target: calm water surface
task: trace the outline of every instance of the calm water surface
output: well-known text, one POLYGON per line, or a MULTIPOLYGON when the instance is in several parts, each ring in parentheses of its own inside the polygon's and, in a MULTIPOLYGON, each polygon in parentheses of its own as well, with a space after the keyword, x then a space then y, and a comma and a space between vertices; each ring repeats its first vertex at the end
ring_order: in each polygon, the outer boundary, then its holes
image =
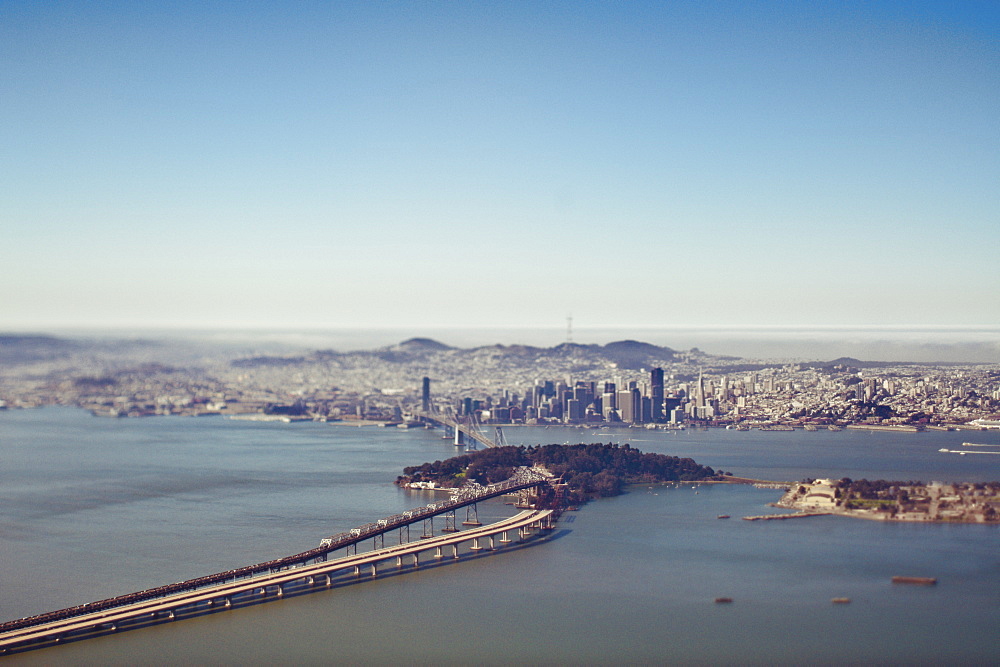
MULTIPOLYGON (((780 493, 752 487, 634 486, 630 493, 568 513, 553 538, 528 548, 251 607, 7 657, 8 664, 313 664, 337 662, 487 663, 633 663, 772 664, 776 663, 987 664, 1000 659, 995 633, 1000 617, 1000 532, 993 526, 887 524, 831 517, 772 522, 739 522, 739 516, 764 513, 780 493), (937 587, 892 586, 894 573, 939 577, 937 587), (851 605, 831 605, 831 597, 851 597, 851 605), (714 605, 717 596, 733 597, 733 605, 714 605)), ((324 536, 430 501, 433 495, 402 491, 391 484, 404 466, 452 456, 455 450, 435 432, 307 423, 267 424, 207 418, 97 419, 74 409, 0 412, 0 619, 6 620, 243 565, 310 548, 324 536)), ((572 429, 506 428, 510 443, 629 442, 644 450, 680 455, 739 474, 786 481, 811 476, 960 480, 1000 480, 1000 456, 954 456, 936 452, 969 441, 1000 445, 1000 433, 873 434, 868 432, 580 431, 572 429)), ((497 502, 479 509, 485 520, 511 511, 497 502)))

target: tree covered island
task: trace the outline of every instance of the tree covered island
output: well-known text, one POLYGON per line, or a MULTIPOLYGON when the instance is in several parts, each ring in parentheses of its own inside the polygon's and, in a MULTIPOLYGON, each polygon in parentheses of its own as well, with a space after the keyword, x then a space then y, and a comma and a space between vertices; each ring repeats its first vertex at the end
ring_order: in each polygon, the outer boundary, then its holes
POLYGON ((700 465, 691 459, 652 453, 644 453, 628 444, 598 444, 511 446, 492 448, 468 453, 445 460, 404 468, 404 475, 397 478, 396 484, 419 488, 452 488, 460 486, 469 480, 485 485, 509 478, 518 466, 542 466, 568 486, 570 502, 581 502, 589 498, 613 496, 622 493, 625 485, 634 483, 706 481, 722 479, 722 473, 717 473, 710 467, 700 465))

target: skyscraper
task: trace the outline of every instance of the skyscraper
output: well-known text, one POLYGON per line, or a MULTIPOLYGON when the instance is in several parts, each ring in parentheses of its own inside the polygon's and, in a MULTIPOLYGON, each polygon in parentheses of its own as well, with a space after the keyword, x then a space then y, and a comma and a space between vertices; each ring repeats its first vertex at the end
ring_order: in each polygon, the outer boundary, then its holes
POLYGON ((664 373, 662 369, 658 367, 651 370, 650 375, 650 383, 651 387, 650 391, 651 405, 651 421, 655 423, 662 423, 664 420, 664 373))

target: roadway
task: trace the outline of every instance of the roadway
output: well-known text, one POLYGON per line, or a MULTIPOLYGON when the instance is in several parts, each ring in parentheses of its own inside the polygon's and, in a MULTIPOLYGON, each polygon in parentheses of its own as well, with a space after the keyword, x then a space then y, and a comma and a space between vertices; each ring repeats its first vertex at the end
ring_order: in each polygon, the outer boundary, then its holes
POLYGON ((216 604, 217 599, 230 608, 233 596, 260 591, 259 595, 265 596, 269 587, 278 586, 277 595, 282 595, 284 585, 303 579, 307 585, 316 585, 317 577, 323 577, 327 586, 331 585, 331 574, 354 567, 357 574, 363 566, 371 566, 371 576, 377 576, 377 563, 395 557, 397 568, 403 568, 402 557, 408 555, 413 555, 413 568, 419 564, 419 552, 435 549, 435 558, 444 558, 443 547, 453 546, 452 558, 458 558, 458 543, 473 540, 473 549, 481 548, 478 540, 489 538, 491 550, 495 535, 502 535, 501 542, 508 531, 518 530, 520 537, 532 528, 546 525, 553 510, 526 510, 510 518, 485 526, 338 558, 206 587, 32 626, 0 634, 0 652, 34 641, 58 639, 62 635, 75 632, 116 628, 119 623, 146 617, 153 619, 165 613, 170 617, 178 610, 204 603, 216 604))

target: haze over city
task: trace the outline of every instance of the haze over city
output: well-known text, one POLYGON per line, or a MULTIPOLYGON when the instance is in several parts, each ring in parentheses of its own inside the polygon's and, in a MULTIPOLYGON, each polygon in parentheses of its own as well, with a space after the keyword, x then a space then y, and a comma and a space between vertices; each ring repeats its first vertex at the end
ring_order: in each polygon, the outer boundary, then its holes
POLYGON ((550 327, 559 330, 571 313, 580 326, 619 327, 802 325, 1000 325, 998 100, 997 4, 988 2, 824 3, 262 3, 258 4, 146 3, 57 4, 9 2, 0 7, 0 131, 4 285, 0 301, 0 329, 127 328, 550 327))

